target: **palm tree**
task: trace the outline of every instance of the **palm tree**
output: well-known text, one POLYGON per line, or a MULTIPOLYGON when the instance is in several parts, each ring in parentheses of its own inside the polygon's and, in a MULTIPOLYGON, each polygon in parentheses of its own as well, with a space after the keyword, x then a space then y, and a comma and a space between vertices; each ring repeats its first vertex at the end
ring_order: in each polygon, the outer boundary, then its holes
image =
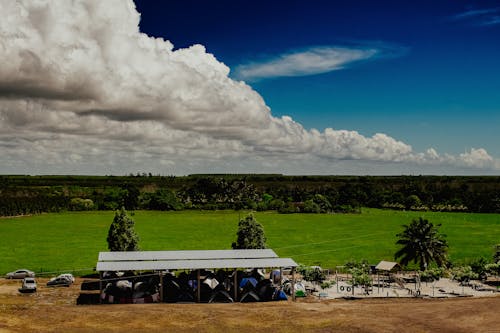
POLYGON ((440 266, 444 265, 447 261, 447 250, 448 246, 447 242, 444 238, 446 236, 438 232, 439 223, 436 227, 427 220, 420 217, 418 220, 413 220, 410 225, 403 225, 404 231, 396 236, 400 239, 395 243, 404 246, 395 253, 395 259, 401 258, 399 263, 404 266, 412 261, 419 264, 421 271, 425 271, 433 261, 440 266))

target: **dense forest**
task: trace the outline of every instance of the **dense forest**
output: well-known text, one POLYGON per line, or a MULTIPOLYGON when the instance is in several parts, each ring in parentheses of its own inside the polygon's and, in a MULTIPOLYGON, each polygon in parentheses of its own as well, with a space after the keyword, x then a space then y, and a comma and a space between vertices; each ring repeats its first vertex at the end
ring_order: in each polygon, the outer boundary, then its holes
POLYGON ((287 176, 276 174, 256 175, 252 174, 224 175, 154 176, 150 173, 125 176, 0 176, 0 216, 11 216, 71 210, 114 210, 123 206, 128 210, 144 209, 163 210, 203 209, 207 210, 226 209, 276 210, 282 213, 298 213, 358 212, 361 207, 367 207, 406 210, 459 211, 472 212, 500 213, 500 177, 494 176, 287 176))

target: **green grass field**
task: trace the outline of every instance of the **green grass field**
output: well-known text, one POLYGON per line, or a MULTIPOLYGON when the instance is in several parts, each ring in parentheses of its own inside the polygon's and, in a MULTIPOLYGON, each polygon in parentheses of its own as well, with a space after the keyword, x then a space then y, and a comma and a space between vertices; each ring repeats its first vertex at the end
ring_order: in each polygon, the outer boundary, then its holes
MULTIPOLYGON (((422 216, 435 224, 442 223, 441 231, 448 236, 450 259, 455 262, 462 262, 482 256, 491 260, 494 244, 500 243, 500 214, 443 213, 427 212, 408 212, 368 209, 363 209, 362 214, 294 214, 286 215, 269 212, 256 213, 256 218, 264 226, 268 246, 282 257, 291 257, 299 263, 320 265, 327 268, 333 268, 351 259, 366 259, 375 264, 380 260, 392 260, 396 248, 396 234, 402 230, 401 225, 410 223, 412 219, 422 216)), ((77 270, 90 271, 96 264, 98 252, 107 250, 106 236, 115 212, 96 212, 95 211, 38 215, 28 217, 0 218, 0 274, 20 268, 27 268, 38 272, 77 270)), ((142 250, 229 249, 235 237, 239 215, 246 214, 233 211, 192 211, 172 212, 138 211, 134 216, 142 250)))

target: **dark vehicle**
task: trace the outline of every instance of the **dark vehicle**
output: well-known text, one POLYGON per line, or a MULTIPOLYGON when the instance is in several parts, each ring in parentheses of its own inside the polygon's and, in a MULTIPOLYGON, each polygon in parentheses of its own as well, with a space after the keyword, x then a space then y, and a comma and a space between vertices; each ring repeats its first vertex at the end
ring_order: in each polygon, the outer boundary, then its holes
POLYGON ((56 277, 54 278, 53 278, 47 282, 47 286, 64 286, 69 287, 73 282, 69 279, 66 277, 56 277))

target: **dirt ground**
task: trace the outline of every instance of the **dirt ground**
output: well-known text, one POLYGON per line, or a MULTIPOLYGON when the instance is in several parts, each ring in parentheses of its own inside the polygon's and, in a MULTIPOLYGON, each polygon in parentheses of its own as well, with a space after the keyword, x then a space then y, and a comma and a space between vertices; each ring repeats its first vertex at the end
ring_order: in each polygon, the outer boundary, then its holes
POLYGON ((443 299, 420 299, 408 298, 368 299, 351 301, 345 300, 319 300, 313 297, 286 302, 217 304, 141 304, 119 305, 76 305, 76 299, 80 291, 80 279, 71 287, 49 288, 45 286, 47 279, 38 279, 39 291, 34 294, 20 294, 16 289, 21 286, 21 281, 0 279, 0 332, 137 332, 321 332, 482 332, 487 333, 500 332, 500 297, 475 297, 443 299))

